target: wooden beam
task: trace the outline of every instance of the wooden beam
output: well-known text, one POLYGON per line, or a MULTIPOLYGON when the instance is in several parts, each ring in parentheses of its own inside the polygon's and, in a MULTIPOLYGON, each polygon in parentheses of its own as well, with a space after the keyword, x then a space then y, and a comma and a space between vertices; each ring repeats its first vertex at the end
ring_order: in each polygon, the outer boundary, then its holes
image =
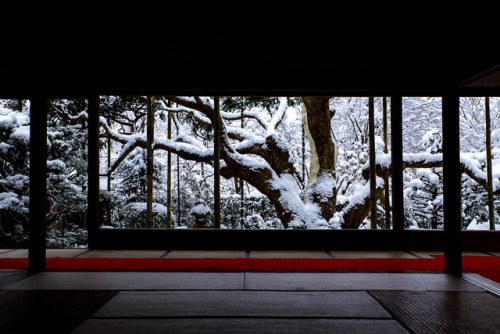
POLYGON ((377 208, 376 185, 376 160, 375 141, 374 102, 374 98, 369 96, 368 108, 369 106, 369 148, 370 178, 370 225, 371 229, 377 229, 377 208))
MULTIPOLYGON (((264 250, 268 249, 283 250, 334 250, 419 250, 432 251, 438 254, 444 250, 444 230, 406 230, 402 235, 394 231, 382 229, 376 230, 290 230, 268 229, 257 230, 243 229, 98 229, 96 249, 154 249, 158 250, 171 249, 217 250, 264 250)), ((500 251, 500 232, 484 230, 482 231, 464 231, 461 237, 464 251, 500 251)))
POLYGON ((462 273, 461 244, 462 212, 461 209, 461 183, 460 160, 459 129, 459 97, 456 91, 448 91, 443 95, 442 106, 443 142, 443 181, 444 235, 445 271, 460 277, 462 273))
POLYGON ((404 231, 404 214, 403 191, 403 153, 402 116, 402 95, 393 95, 390 100, 391 106, 391 146, 392 172, 392 206, 393 230, 403 234, 404 231))
MULTIPOLYGON (((388 178, 388 176, 384 176, 384 196, 385 218, 385 228, 390 230, 391 226, 391 213, 389 209, 390 207, 390 188, 388 178)), ((384 153, 388 155, 388 134, 387 103, 387 97, 383 97, 382 104, 383 102, 383 131, 384 153)))
POLYGON ((46 239, 47 185, 46 165, 47 157, 47 96, 37 95, 30 99, 30 169, 30 194, 29 217, 29 253, 28 268, 30 273, 37 273, 45 270, 46 252, 46 239))
POLYGON ((146 129, 147 135, 146 172, 146 188, 147 198, 146 202, 147 207, 146 212, 146 228, 153 228, 153 177, 154 169, 153 171, 154 157, 153 149, 154 141, 154 100, 151 96, 147 96, 147 122, 146 129))
POLYGON ((489 97, 485 97, 485 117, 486 139, 486 158, 487 180, 487 194, 488 192, 487 201, 488 206, 489 226, 490 230, 495 230, 495 219, 494 202, 492 182, 492 164, 491 141, 491 127, 490 108, 490 104, 489 97))
POLYGON ((95 242, 96 234, 99 228, 100 213, 99 212, 99 95, 94 95, 88 98, 88 183, 88 208, 87 219, 88 241, 88 247, 91 249, 95 248, 95 242))

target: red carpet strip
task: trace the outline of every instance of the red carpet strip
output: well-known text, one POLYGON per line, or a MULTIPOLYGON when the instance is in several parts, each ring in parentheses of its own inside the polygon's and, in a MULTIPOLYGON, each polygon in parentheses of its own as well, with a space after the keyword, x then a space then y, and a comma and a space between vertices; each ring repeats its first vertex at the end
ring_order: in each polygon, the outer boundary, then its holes
MULTIPOLYGON (((47 258, 45 268, 55 270, 271 270, 370 270, 393 271, 444 271, 444 256, 435 254, 432 258, 399 258, 393 259, 377 258, 330 259, 299 258, 295 259, 287 258, 272 258, 268 259, 246 258, 119 258, 47 258)), ((463 269, 474 272, 495 281, 500 282, 500 257, 488 256, 462 256, 463 269)), ((28 258, 1 258, 0 263, 0 269, 24 269, 28 267, 28 258)))
MULTIPOLYGON (((488 278, 496 282, 500 282, 500 257, 492 256, 462 256, 462 269, 465 270, 470 271, 488 278)), ((431 255, 434 257, 444 262, 444 255, 431 255)))

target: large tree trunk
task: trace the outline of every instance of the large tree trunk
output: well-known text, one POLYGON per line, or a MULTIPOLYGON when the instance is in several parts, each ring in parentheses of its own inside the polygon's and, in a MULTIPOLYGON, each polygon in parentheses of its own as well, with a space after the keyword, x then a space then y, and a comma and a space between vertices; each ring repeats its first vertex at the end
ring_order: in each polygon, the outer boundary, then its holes
POLYGON ((331 128, 331 120, 334 114, 329 107, 329 97, 302 97, 303 102, 306 110, 305 127, 309 142, 311 151, 311 163, 309 179, 307 190, 307 200, 317 204, 320 208, 322 217, 327 221, 331 219, 335 212, 337 193, 335 178, 335 171, 338 154, 337 142, 331 128))

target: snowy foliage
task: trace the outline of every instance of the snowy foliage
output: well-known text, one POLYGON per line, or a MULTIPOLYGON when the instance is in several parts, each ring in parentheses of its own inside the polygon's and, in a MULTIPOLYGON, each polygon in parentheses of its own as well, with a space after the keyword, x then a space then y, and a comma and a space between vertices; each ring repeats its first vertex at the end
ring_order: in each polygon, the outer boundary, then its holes
MULTIPOLYGON (((280 217, 289 214, 288 228, 342 228, 346 212, 364 204, 369 196, 369 180, 364 172, 369 169, 368 128, 368 99, 360 97, 332 97, 329 109, 335 113, 330 124, 339 149, 335 173, 321 175, 308 185, 311 153, 303 122, 301 98, 257 97, 221 97, 223 157, 220 162, 223 175, 221 179, 221 212, 223 228, 284 228, 280 217), (332 195, 332 188, 337 190, 336 213, 328 221, 322 218, 318 203, 332 195), (267 187, 280 194, 275 200, 259 191, 254 175, 268 176, 267 187), (306 191, 318 194, 318 202, 308 201, 306 191)), ((210 97, 169 97, 155 99, 153 219, 155 227, 166 227, 168 214, 167 201, 169 190, 171 197, 171 228, 191 228, 195 221, 192 214, 202 202, 206 214, 213 213, 214 181, 213 156, 214 142, 213 117, 214 99, 210 97), (167 187, 168 154, 170 154, 171 188, 167 187), (167 132, 169 113, 171 118, 171 134, 167 132)), ((143 227, 146 208, 146 98, 103 96, 101 100, 100 202, 103 226, 115 228, 128 227, 143 227)), ((47 137, 48 148, 47 167, 49 211, 47 217, 49 224, 48 243, 53 246, 78 247, 85 244, 87 193, 86 102, 82 100, 53 100, 49 113, 47 137)), ((403 101, 403 161, 409 166, 404 171, 404 209, 407 228, 442 228, 443 218, 441 101, 440 97, 405 97, 403 101)), ((2 245, 26 245, 29 198, 29 101, 13 101, 0 101, 0 229, 2 245)), ((462 98, 460 106, 461 134, 462 194, 464 229, 486 229, 489 223, 485 189, 486 171, 484 98, 462 98)), ((490 98, 493 168, 493 184, 496 222, 500 219, 500 98, 490 98)), ((376 163, 379 168, 391 169, 389 116, 387 144, 383 137, 382 98, 375 98, 376 163)), ((384 227, 385 203, 380 199, 377 205, 377 225, 384 227)), ((369 216, 364 215, 360 228, 369 228, 369 216)), ((385 185, 382 177, 376 177, 378 190, 385 185)))

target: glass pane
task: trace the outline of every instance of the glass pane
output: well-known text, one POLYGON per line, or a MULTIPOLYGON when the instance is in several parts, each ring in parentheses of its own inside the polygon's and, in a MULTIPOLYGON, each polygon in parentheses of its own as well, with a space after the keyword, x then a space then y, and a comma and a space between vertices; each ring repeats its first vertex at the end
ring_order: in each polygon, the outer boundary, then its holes
POLYGON ((403 102, 403 160, 406 166, 403 172, 405 228, 410 229, 443 229, 443 208, 442 133, 441 97, 404 97, 403 102))
POLYGON ((87 243, 86 217, 87 207, 87 188, 88 184, 87 171, 87 145, 88 135, 86 110, 87 112, 87 100, 48 100, 49 106, 47 124, 47 195, 48 203, 47 226, 47 248, 67 248, 86 247, 87 243))
MULTIPOLYGON (((282 229, 365 228, 370 227, 369 206, 368 158, 369 154, 367 98, 336 98, 308 97, 308 108, 301 97, 221 97, 221 219, 221 228, 250 229, 282 229), (315 145, 311 145, 311 139, 319 134, 315 145), (309 122, 316 122, 310 130, 309 122)), ((213 227, 214 201, 214 170, 213 163, 214 129, 213 123, 214 97, 169 96, 155 98, 153 200, 154 228, 192 228, 213 227), (168 133, 168 114, 171 118, 171 129, 168 133), (168 215, 169 205, 171 218, 169 224, 168 215)), ((101 220, 103 228, 142 228, 146 226, 147 186, 146 168, 147 152, 147 97, 124 97, 108 96, 101 98, 101 220)), ((382 98, 375 98, 375 115, 376 155, 380 165, 390 164, 390 141, 384 142, 384 134, 382 98)), ((386 228, 386 210, 384 173, 379 178, 377 227, 386 228)), ((391 133, 386 129, 388 139, 391 133)))
POLYGON ((29 154, 30 120, 29 100, 0 100, 0 248, 27 248, 28 242, 29 182, 29 154))
MULTIPOLYGON (((334 227, 348 229, 371 229, 370 204, 370 166, 369 159, 370 155, 369 142, 369 116, 368 107, 369 99, 365 97, 338 97, 331 99, 331 110, 335 110, 335 114, 332 120, 332 133, 336 138, 339 152, 336 169, 336 181, 338 193, 334 227)), ((390 122, 388 116, 384 125, 384 111, 389 114, 388 106, 389 102, 385 100, 386 109, 384 109, 384 99, 380 97, 374 97, 374 104, 375 159, 378 166, 376 176, 377 216, 375 220, 376 228, 391 228, 391 216, 386 217, 386 206, 390 210, 390 177, 387 173, 387 167, 391 164, 390 145, 390 122)))
MULTIPOLYGON (((461 97, 460 102, 460 134, 461 162, 463 167, 462 184, 463 230, 491 230, 489 215, 487 169, 487 157, 486 134, 487 130, 486 113, 486 97, 461 97)), ((499 185, 498 180, 499 176, 498 169, 500 154, 499 132, 500 126, 499 98, 491 97, 489 101, 489 111, 490 121, 489 128, 491 139, 491 151, 493 211, 496 230, 500 229, 500 222, 499 211, 500 199, 497 190, 499 185)))

